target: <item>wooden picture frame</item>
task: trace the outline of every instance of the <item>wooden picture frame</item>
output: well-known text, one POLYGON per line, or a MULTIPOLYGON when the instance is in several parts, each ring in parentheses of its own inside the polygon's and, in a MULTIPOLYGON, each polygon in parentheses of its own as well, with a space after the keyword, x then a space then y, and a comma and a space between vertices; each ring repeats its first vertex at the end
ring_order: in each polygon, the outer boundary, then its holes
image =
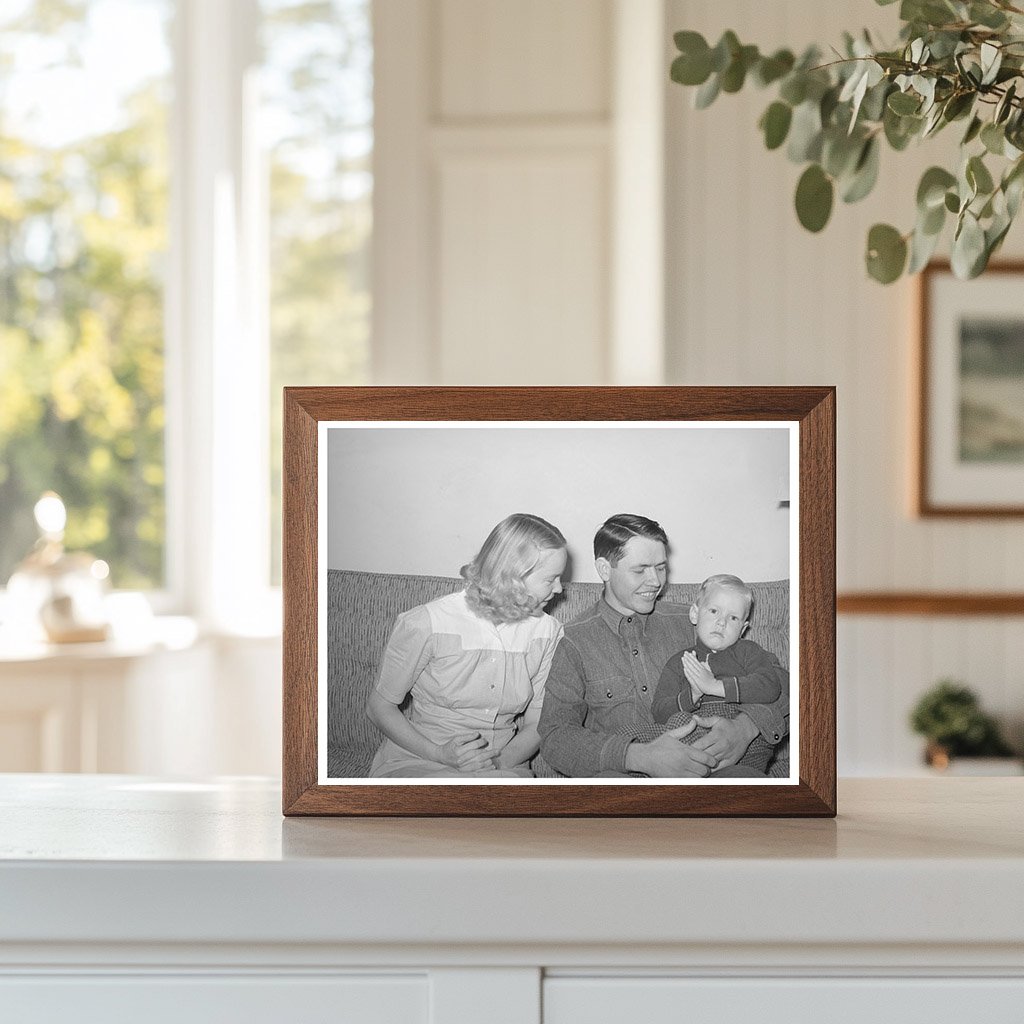
POLYGON ((935 261, 924 269, 918 280, 917 401, 914 489, 914 510, 919 517, 990 518, 1024 516, 1024 398, 1024 370, 1014 370, 1024 358, 1024 309, 1020 297, 1024 283, 1024 262, 993 262, 977 280, 961 281, 954 276, 948 262, 935 261))
MULTIPOLYGON (((284 601, 283 726, 283 810, 286 815, 408 816, 834 816, 836 812, 835 633, 835 390, 830 387, 740 388, 565 388, 324 387, 284 389, 283 597, 284 601), (424 450, 449 461, 452 438, 490 452, 494 445, 531 445, 535 465, 545 466, 549 506, 598 525, 608 516, 626 511, 656 518, 671 504, 699 525, 676 545, 669 530, 669 561, 688 555, 694 564, 732 572, 740 549, 755 553, 778 546, 745 523, 784 522, 789 568, 786 608, 791 661, 790 776, 776 779, 575 779, 551 777, 494 783, 478 780, 362 779, 326 766, 342 746, 332 738, 338 719, 326 717, 346 695, 349 648, 359 646, 361 602, 330 609, 336 578, 372 581, 357 592, 374 599, 388 578, 328 567, 336 544, 360 558, 373 546, 371 535, 411 534, 403 550, 427 557, 469 514, 464 497, 455 515, 446 503, 456 484, 418 487, 415 500, 379 497, 396 478, 410 488, 424 450), (630 509, 581 498, 589 485, 626 464, 659 491, 643 489, 630 509), (756 456, 764 443, 785 444, 786 472, 765 484, 765 465, 756 456), (385 444, 412 468, 408 480, 374 454, 362 456, 364 437, 385 444), (733 482, 757 479, 758 503, 709 497, 733 482), (421 526, 423 509, 443 515, 451 530, 421 526), (637 456, 605 466, 604 456, 629 444, 637 456), (736 544, 699 539, 729 527, 736 544), (643 451, 681 453, 653 464, 645 464, 643 451), (645 494, 672 494, 657 510, 645 504, 645 494), (742 454, 736 458, 718 452, 723 438, 742 454), (347 641, 327 640, 337 636, 336 623, 349 630, 347 641), (686 476, 695 469, 704 469, 699 485, 686 476), (719 503, 709 512, 693 495, 719 503), (683 452, 701 453, 687 464, 683 452)), ((464 471, 484 506, 491 490, 527 475, 487 467, 464 471)), ((581 551, 594 537, 591 527, 564 534, 581 551)), ((468 562, 484 538, 469 533, 458 550, 468 562)), ((573 549, 572 579, 592 570, 573 549)), ((402 603, 372 617, 394 619, 402 603)), ((379 549, 401 558, 401 543, 379 549)))

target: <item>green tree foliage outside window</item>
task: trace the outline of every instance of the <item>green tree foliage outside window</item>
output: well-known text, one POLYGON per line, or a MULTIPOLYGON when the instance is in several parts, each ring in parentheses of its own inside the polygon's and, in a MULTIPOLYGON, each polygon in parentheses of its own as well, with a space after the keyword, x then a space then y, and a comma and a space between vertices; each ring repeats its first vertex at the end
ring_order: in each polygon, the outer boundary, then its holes
POLYGON ((369 0, 263 0, 263 85, 265 140, 270 159, 269 259, 270 285, 271 563, 274 581, 279 578, 281 485, 281 395, 283 386, 362 384, 368 379, 371 296, 369 265, 372 218, 372 47, 369 0))
MULTIPOLYGON (((164 381, 163 298, 159 269, 166 247, 169 65, 134 82, 106 125, 72 123, 72 91, 80 89, 95 52, 94 16, 110 15, 111 3, 32 0, 0 20, 0 585, 36 539, 31 509, 43 490, 58 490, 68 507, 67 547, 88 550, 107 561, 116 587, 158 587, 164 579, 164 381), (52 118, 64 106, 64 123, 52 118)), ((156 6, 154 48, 166 47, 167 4, 156 6)))

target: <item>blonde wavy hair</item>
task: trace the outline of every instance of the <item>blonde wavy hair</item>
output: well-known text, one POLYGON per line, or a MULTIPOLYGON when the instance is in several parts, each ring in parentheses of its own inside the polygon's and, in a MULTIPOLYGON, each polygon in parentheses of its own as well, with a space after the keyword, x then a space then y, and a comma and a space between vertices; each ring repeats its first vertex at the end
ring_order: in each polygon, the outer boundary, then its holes
POLYGON ((703 605, 709 592, 714 589, 723 589, 731 591, 742 597, 746 602, 746 618, 749 619, 753 603, 753 594, 751 588, 739 577, 729 574, 717 574, 709 577, 702 583, 694 602, 699 607, 703 605))
POLYGON ((474 613, 494 623, 516 622, 540 614, 543 605, 527 591, 523 580, 536 565, 542 551, 567 548, 566 540, 557 528, 539 516, 515 512, 496 525, 473 560, 461 568, 460 573, 466 581, 466 603, 474 613))

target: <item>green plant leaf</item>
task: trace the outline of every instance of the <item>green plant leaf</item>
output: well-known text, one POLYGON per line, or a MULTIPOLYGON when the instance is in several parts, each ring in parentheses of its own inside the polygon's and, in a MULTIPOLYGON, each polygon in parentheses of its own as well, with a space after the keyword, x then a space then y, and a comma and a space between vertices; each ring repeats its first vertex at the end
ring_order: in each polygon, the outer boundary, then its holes
POLYGON ((753 77, 756 83, 763 87, 783 78, 790 72, 795 64, 795 57, 791 51, 784 49, 780 49, 770 56, 762 57, 753 69, 753 77))
POLYGON ((854 170, 863 150, 865 139, 864 133, 854 137, 849 136, 836 125, 823 130, 822 138, 821 164, 828 175, 837 179, 854 170))
POLYGON ((1000 124, 1007 120, 1012 110, 1012 103, 1016 94, 1016 83, 1014 82, 1007 87, 996 108, 993 119, 996 124, 1000 124))
POLYGON ((1000 125, 990 122, 983 126, 980 133, 980 138, 987 151, 995 155, 1003 155, 1005 143, 1005 136, 1004 129, 1000 125))
POLYGON ((759 123, 764 133, 766 149, 771 150, 779 148, 785 140, 788 133, 792 119, 792 108, 780 101, 775 101, 766 109, 759 123))
POLYGON ((994 7, 989 3, 975 2, 970 4, 968 16, 972 22, 997 31, 1006 27, 1009 23, 1005 14, 994 7))
POLYGON ((980 48, 980 58, 983 75, 981 85, 988 86, 994 83, 1002 63, 1002 49, 989 41, 985 41, 980 48))
POLYGON ((927 169, 922 176, 919 183, 916 199, 919 210, 926 213, 933 208, 944 204, 947 190, 956 184, 957 180, 953 174, 941 167, 934 166, 927 169))
POLYGON ((711 58, 712 71, 721 74, 731 65, 735 57, 743 47, 735 33, 731 30, 726 30, 712 51, 711 58))
POLYGON ((864 144, 859 159, 852 176, 842 193, 842 200, 847 203, 854 203, 866 197, 874 187, 877 181, 880 163, 879 156, 879 146, 877 137, 871 137, 864 144))
POLYGON ((916 114, 920 107, 920 98, 913 94, 895 91, 888 98, 888 107, 894 114, 902 116, 916 114))
POLYGON ((822 126, 818 102, 807 100, 794 110, 788 138, 787 156, 794 163, 817 160, 820 156, 822 148, 822 126))
POLYGON ((977 194, 989 195, 994 190, 994 183, 991 175, 980 156, 973 156, 968 161, 966 171, 967 180, 977 194))
POLYGON ((705 109, 711 105, 720 93, 720 76, 717 74, 712 74, 705 83, 700 86, 694 96, 694 104, 697 109, 705 109))
POLYGON ((964 117, 971 112, 976 99, 975 93, 952 94, 943 106, 943 116, 947 123, 964 117))
POLYGON ((711 73, 710 60, 706 55, 704 60, 695 59, 686 55, 682 55, 673 60, 670 69, 670 79, 679 84, 690 86, 699 85, 705 82, 711 73))
POLYGON ((876 224, 869 230, 867 242, 866 265, 869 275, 879 283, 888 284, 898 279, 902 273, 907 260, 907 242, 897 229, 887 224, 876 224))
POLYGON ((747 73, 759 58, 759 53, 756 47, 744 46, 735 54, 732 62, 721 74, 721 87, 723 92, 730 93, 735 93, 741 90, 744 84, 747 73))
POLYGON ((923 230, 920 224, 912 234, 907 272, 915 275, 927 265, 934 253, 941 235, 941 231, 929 233, 923 230))
POLYGON ((807 96, 807 75, 800 70, 792 73, 785 79, 780 87, 779 94, 780 98, 791 106, 796 107, 803 103, 807 96))
POLYGON ((966 146, 978 136, 984 123, 975 115, 969 124, 961 142, 961 146, 966 146))
POLYGON ((833 203, 834 191, 832 181, 817 164, 811 164, 802 174, 797 186, 795 197, 795 205, 798 218, 804 228, 812 232, 818 232, 824 228, 830 217, 833 203))
POLYGON ((983 269, 986 255, 986 245, 985 234, 978 220, 968 211, 963 212, 957 232, 954 237, 951 255, 951 266, 955 275, 962 280, 973 278, 983 269))

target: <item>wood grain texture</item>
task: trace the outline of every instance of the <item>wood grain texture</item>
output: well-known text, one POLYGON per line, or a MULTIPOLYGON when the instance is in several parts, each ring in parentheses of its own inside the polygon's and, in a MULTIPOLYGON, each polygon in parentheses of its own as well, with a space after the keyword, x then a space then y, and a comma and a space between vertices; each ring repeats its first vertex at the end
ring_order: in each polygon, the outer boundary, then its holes
POLYGON ((284 457, 284 813, 289 815, 416 816, 834 816, 836 811, 835 630, 835 394, 833 388, 672 388, 385 388, 285 388, 284 457), (590 785, 443 786, 395 785, 321 786, 317 784, 317 423, 348 420, 403 421, 644 421, 789 420, 800 423, 800 687, 799 785, 742 786, 590 785))
MULTIPOLYGON (((965 518, 998 519, 1024 516, 1024 505, 1001 506, 960 504, 956 505, 940 504, 932 500, 930 493, 928 448, 931 414, 928 384, 931 365, 929 346, 933 317, 932 313, 931 286, 935 274, 952 272, 949 262, 936 260, 929 264, 919 275, 917 283, 917 301, 918 315, 915 364, 917 393, 916 437, 914 447, 916 462, 914 477, 916 488, 914 505, 917 515, 923 518, 939 518, 956 519, 965 518)), ((1024 275, 1024 261, 1003 261, 990 263, 986 269, 986 276, 999 275, 1024 275)))
POLYGON ((283 619, 283 808, 285 813, 317 780, 317 422, 305 409, 293 389, 285 389, 283 408, 283 555, 282 578, 283 619))
POLYGON ((1005 616, 1024 615, 1024 593, 989 593, 985 594, 924 592, 853 592, 839 594, 837 598, 837 612, 844 615, 965 616, 1005 616))

